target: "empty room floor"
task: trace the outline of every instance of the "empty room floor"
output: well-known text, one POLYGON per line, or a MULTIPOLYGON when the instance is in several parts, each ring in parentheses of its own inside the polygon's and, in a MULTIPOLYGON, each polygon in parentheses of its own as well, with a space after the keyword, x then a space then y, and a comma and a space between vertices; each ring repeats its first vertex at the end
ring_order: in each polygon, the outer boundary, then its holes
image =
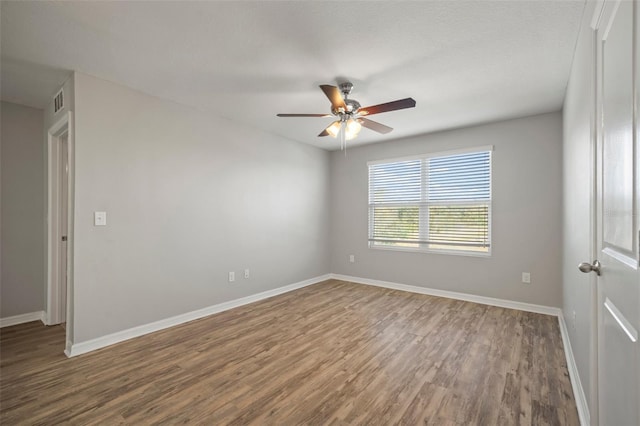
POLYGON ((63 355, 64 331, 60 326, 47 327, 35 322, 1 329, 0 341, 0 422, 4 424, 135 424, 166 423, 315 425, 320 424, 351 424, 374 425, 400 424, 469 425, 519 424, 579 425, 578 417, 556 317, 331 280, 69 359, 63 355))

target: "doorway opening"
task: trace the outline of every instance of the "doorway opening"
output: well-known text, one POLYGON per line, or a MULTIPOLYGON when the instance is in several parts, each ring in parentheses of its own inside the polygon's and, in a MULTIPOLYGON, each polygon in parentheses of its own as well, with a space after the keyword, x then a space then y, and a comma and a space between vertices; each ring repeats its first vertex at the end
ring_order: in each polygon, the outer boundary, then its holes
POLYGON ((55 325, 62 325, 66 331, 65 352, 69 357, 73 340, 73 305, 73 278, 72 274, 73 250, 73 145, 73 133, 72 116, 69 111, 55 124, 49 129, 47 137, 48 166, 47 241, 47 301, 46 324, 50 326, 55 325))

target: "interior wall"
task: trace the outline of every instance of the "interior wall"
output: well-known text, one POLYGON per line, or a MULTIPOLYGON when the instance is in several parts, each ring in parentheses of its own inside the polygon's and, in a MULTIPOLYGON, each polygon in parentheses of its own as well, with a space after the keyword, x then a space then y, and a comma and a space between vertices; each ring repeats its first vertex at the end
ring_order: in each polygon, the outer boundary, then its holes
POLYGON ((241 126, 230 121, 83 74, 75 73, 75 188, 74 265, 75 343, 322 275, 329 272, 328 244, 329 226, 329 152, 241 126), (93 226, 94 211, 106 211, 107 226, 93 226), (228 271, 235 271, 237 281, 228 283, 228 271), (244 268, 250 269, 250 279, 243 278, 244 268))
POLYGON ((594 151, 592 129, 594 83, 593 78, 593 32, 589 25, 594 7, 593 2, 588 2, 575 53, 563 109, 563 187, 563 312, 573 353, 582 385, 590 406, 594 403, 590 398, 594 385, 591 381, 590 366, 595 360, 591 358, 592 332, 596 328, 592 305, 595 291, 595 274, 582 274, 576 266, 581 262, 592 262, 595 250, 594 243, 594 227, 592 214, 594 203, 594 151))
POLYGON ((562 206, 562 116, 560 112, 545 114, 347 149, 346 157, 341 151, 332 152, 331 173, 332 272, 359 277, 556 307, 562 304, 561 266, 562 206), (368 248, 368 161, 453 150, 487 145, 494 145, 492 169, 492 250, 491 257, 480 257, 374 249, 368 248), (531 272, 531 284, 521 283, 521 272, 531 272), (355 263, 349 263, 349 254, 355 254, 355 263))
POLYGON ((43 132, 43 110, 2 102, 0 108, 1 145, 0 162, 1 178, 0 199, 1 210, 0 217, 1 239, 0 319, 44 310, 45 292, 45 267, 43 262, 45 246, 45 204, 44 155, 43 132))

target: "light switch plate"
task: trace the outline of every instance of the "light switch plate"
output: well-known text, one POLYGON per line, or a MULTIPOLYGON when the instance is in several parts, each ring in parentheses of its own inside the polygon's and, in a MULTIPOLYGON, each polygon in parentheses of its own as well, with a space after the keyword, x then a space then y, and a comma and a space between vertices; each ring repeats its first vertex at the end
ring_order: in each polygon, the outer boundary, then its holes
POLYGON ((95 213, 94 211, 94 226, 106 226, 106 212, 100 212, 96 211, 95 213))

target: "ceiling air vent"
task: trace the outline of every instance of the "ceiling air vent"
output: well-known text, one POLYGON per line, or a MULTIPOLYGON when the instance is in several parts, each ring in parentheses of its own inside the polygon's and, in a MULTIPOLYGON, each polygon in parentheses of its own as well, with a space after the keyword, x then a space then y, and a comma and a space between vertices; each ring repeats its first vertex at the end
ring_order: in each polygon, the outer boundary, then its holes
POLYGON ((63 89, 59 89, 61 90, 55 95, 54 100, 54 113, 58 112, 64 108, 64 104, 63 89))

